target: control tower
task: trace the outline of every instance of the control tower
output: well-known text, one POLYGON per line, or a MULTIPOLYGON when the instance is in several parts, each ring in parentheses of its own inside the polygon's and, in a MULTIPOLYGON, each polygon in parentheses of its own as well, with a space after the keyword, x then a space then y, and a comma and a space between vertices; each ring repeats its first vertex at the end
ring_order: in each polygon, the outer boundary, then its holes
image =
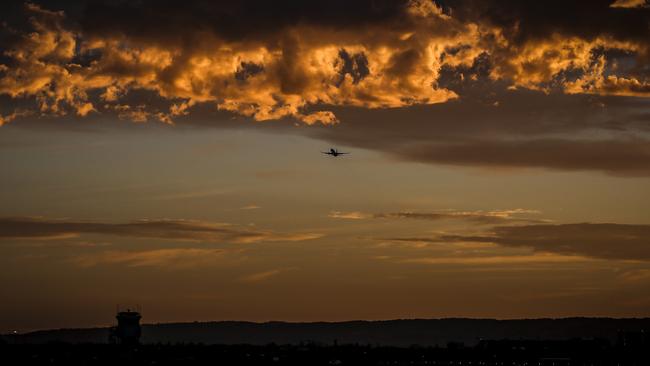
POLYGON ((116 315, 117 325, 110 328, 109 343, 116 343, 126 345, 135 345, 139 344, 139 339, 141 335, 141 330, 140 323, 141 316, 138 311, 132 311, 130 308, 125 311, 118 311, 116 315))

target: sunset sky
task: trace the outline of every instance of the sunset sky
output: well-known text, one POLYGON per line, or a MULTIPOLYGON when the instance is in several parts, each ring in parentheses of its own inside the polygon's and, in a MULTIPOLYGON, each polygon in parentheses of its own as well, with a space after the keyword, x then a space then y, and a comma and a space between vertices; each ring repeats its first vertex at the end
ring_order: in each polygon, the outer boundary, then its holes
POLYGON ((650 4, 642 0, 528 1, 477 0, 247 1, 87 1, 1 1, 0 11, 0 331, 111 325, 116 305, 141 305, 144 323, 201 320, 302 321, 454 317, 525 318, 583 316, 650 317, 650 4), (332 147, 352 153, 338 158, 320 154, 332 147))

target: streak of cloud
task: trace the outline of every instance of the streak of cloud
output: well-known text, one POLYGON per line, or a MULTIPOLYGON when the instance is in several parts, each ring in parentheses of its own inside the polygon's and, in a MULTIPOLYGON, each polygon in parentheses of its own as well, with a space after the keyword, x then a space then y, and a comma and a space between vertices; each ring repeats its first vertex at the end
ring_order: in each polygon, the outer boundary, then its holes
POLYGON ((268 231, 263 231, 229 225, 187 220, 142 220, 125 223, 108 223, 83 221, 53 220, 37 218, 0 218, 0 240, 15 239, 21 239, 44 240, 79 236, 83 234, 98 234, 137 238, 152 238, 185 241, 229 243, 286 242, 310 240, 322 237, 320 233, 279 233, 268 231))
POLYGON ((224 250, 218 249, 184 248, 171 248, 169 249, 159 249, 135 251, 105 251, 97 253, 78 255, 71 260, 73 264, 83 267, 93 267, 101 265, 124 265, 128 267, 159 267, 171 269, 185 269, 200 266, 210 265, 221 259, 224 254, 224 250))
POLYGON ((564 263, 589 261, 590 259, 583 257, 577 256, 550 254, 534 254, 530 255, 510 255, 488 256, 474 256, 452 257, 428 257, 412 258, 401 260, 402 263, 433 264, 448 264, 471 265, 495 265, 549 263, 564 263))
POLYGON ((250 283, 256 283, 265 281, 269 280, 269 279, 289 270, 288 268, 279 268, 277 269, 273 269, 265 271, 259 272, 244 276, 239 279, 241 282, 250 283))
POLYGON ((392 238, 399 241, 413 241, 431 243, 493 243, 504 247, 529 248, 538 253, 549 253, 565 256, 576 256, 612 260, 650 261, 650 225, 641 225, 602 223, 578 223, 576 224, 549 224, 506 226, 497 226, 482 235, 440 235, 428 238, 392 238))
POLYGON ((248 204, 250 205, 243 206, 239 209, 246 210, 254 210, 259 209, 262 207, 254 204, 248 204))
POLYGON ((331 211, 328 215, 329 218, 340 219, 360 220, 365 219, 371 218, 374 216, 371 214, 369 214, 357 211, 344 212, 342 211, 331 211))
POLYGON ((471 141, 454 144, 424 144, 403 150, 398 153, 405 159, 419 161, 455 165, 512 168, 543 168, 559 170, 598 170, 606 172, 612 175, 627 176, 650 176, 650 140, 637 138, 628 138, 619 140, 578 140, 548 139, 508 141, 471 141))
POLYGON ((332 211, 328 214, 328 218, 341 219, 359 220, 366 219, 413 219, 437 221, 438 220, 466 220, 482 224, 494 224, 506 222, 545 222, 543 220, 527 218, 519 215, 538 214, 541 212, 535 210, 519 209, 513 209, 511 210, 473 211, 458 211, 450 210, 435 212, 414 212, 404 211, 400 212, 378 213, 373 214, 356 211, 345 212, 341 211, 332 211))

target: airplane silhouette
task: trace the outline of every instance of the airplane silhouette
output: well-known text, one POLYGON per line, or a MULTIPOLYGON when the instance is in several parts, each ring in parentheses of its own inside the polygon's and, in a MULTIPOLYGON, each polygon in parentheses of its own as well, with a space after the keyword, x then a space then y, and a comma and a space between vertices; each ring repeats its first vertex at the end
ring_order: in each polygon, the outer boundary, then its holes
POLYGON ((330 155, 336 157, 337 157, 340 155, 350 154, 347 152, 340 152, 336 149, 332 148, 327 152, 321 152, 324 154, 330 155))

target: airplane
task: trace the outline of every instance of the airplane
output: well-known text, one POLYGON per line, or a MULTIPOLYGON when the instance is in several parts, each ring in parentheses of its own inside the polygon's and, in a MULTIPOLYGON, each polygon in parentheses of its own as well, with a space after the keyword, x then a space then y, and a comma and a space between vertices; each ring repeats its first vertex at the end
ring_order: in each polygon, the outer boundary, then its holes
POLYGON ((331 148, 330 149, 328 152, 321 152, 324 154, 330 155, 334 157, 338 157, 340 155, 350 154, 347 152, 339 152, 337 149, 331 148))

